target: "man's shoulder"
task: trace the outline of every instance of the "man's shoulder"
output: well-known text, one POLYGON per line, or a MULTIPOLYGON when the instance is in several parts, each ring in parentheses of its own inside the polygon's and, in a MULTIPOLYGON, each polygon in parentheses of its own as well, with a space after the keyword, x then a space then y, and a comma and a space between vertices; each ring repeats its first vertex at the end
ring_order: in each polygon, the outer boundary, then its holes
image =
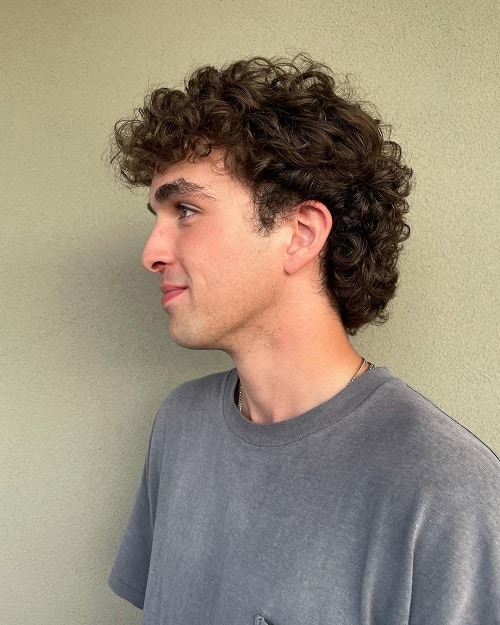
POLYGON ((380 412, 384 413, 389 421, 398 426, 396 429, 401 435, 409 438, 422 436, 427 441, 435 439, 440 444, 447 443, 451 444, 456 452, 466 448, 488 462, 494 461, 496 467, 498 459, 492 450, 485 445, 480 439, 458 421, 443 410, 428 398, 399 378, 391 376, 386 383, 380 386, 374 394, 373 399, 378 404, 380 412))
POLYGON ((184 382, 172 390, 166 397, 160 406, 157 412, 153 429, 153 436, 162 436, 167 428, 170 431, 175 431, 176 427, 181 428, 185 431, 189 429, 194 432, 200 428, 204 429, 211 421, 211 417, 215 418, 221 413, 224 394, 228 386, 237 376, 235 369, 227 371, 218 372, 184 382))
POLYGON ((165 399, 162 405, 166 406, 180 402, 184 404, 193 399, 198 401, 203 397, 211 397, 214 395, 219 396, 224 390, 228 382, 232 377, 236 377, 236 371, 233 369, 225 371, 212 373, 201 377, 185 381, 170 392, 165 399))
POLYGON ((392 467, 395 474, 399 473, 401 478, 421 484, 426 483, 441 492, 458 492, 477 488, 497 490, 500 477, 500 463, 496 454, 471 432, 427 398, 398 378, 391 376, 373 392, 368 401, 363 422, 364 436, 370 440, 369 446, 373 452, 375 463, 380 463, 386 471, 392 467))

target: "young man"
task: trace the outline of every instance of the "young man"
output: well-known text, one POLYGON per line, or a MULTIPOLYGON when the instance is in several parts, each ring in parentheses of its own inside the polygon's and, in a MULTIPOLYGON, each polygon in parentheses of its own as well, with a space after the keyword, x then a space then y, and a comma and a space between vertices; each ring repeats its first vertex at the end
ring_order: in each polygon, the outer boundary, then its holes
POLYGON ((155 420, 142 481, 109 582, 114 591, 144 610, 145 625, 286 625, 321 624, 356 625, 492 625, 499 622, 498 461, 476 438, 384 368, 374 367, 354 351, 347 337, 364 324, 385 320, 385 307, 396 291, 398 251, 410 232, 405 220, 411 172, 402 162, 399 146, 384 137, 383 126, 356 103, 340 95, 328 70, 302 56, 290 63, 260 58, 235 63, 223 69, 201 68, 188 79, 185 91, 157 89, 134 118, 117 124, 115 160, 128 184, 151 186, 148 207, 157 220, 143 253, 144 267, 158 275, 172 339, 188 348, 226 350, 236 369, 184 384, 166 399, 155 420))

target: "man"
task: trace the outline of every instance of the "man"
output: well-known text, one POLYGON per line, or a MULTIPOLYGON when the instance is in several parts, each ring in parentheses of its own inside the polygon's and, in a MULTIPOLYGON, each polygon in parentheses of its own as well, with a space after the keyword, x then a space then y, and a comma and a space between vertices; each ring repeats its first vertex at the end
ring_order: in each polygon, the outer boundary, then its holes
POLYGON ((372 625, 492 625, 499 622, 498 463, 493 454, 472 435, 382 367, 375 367, 355 352, 346 336, 367 323, 384 321, 386 305, 396 291, 398 251, 410 232, 405 220, 411 173, 402 161, 399 146, 385 138, 382 124, 338 91, 328 69, 302 56, 291 62, 255 58, 220 69, 205 67, 192 74, 184 90, 157 89, 134 118, 117 124, 115 161, 128 184, 150 186, 149 209, 157 218, 143 254, 144 267, 158 274, 171 337, 187 348, 225 350, 236 364, 234 370, 186 383, 172 393, 160 408, 154 425, 141 484, 110 579, 112 590, 144 610, 145 625, 300 625, 307 624, 372 625))

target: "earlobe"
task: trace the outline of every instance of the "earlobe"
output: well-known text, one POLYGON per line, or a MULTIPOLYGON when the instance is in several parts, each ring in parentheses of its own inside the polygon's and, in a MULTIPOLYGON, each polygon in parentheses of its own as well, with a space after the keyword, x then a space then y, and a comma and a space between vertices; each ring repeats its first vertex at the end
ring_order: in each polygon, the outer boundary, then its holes
POLYGON ((290 221, 291 235, 290 242, 287 248, 287 254, 285 262, 285 271, 290 274, 296 273, 310 262, 318 258, 330 232, 333 222, 331 214, 327 207, 320 202, 309 200, 301 203, 295 207, 290 221))

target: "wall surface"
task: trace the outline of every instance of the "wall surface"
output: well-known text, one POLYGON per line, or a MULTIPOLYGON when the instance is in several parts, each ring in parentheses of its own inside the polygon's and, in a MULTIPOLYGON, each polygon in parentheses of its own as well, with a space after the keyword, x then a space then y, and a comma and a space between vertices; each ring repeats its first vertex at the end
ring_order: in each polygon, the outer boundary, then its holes
POLYGON ((166 319, 159 305, 157 281, 140 267, 139 256, 151 222, 145 210, 146 191, 130 192, 117 185, 103 159, 112 124, 140 104, 144 90, 163 81, 179 84, 186 72, 199 64, 227 62, 241 56, 287 54, 304 50, 341 73, 350 73, 361 96, 374 102, 394 127, 393 137, 403 144, 417 180, 411 211, 412 236, 403 257, 399 294, 392 307, 392 318, 385 327, 365 330, 355 341, 361 352, 378 364, 385 364, 498 451, 500 447, 499 425, 498 330, 499 135, 499 18, 496 0, 415 2, 408 0, 311 0, 307 2, 220 0, 150 1, 4 0, 0 10, 1 38, 0 141, 2 316, 0 379, 2 395, 0 473, 2 550, 0 620, 11 625, 120 625, 140 623, 140 613, 110 592, 105 583, 139 478, 152 419, 162 397, 182 380, 230 366, 224 354, 184 351, 168 341, 166 319))

